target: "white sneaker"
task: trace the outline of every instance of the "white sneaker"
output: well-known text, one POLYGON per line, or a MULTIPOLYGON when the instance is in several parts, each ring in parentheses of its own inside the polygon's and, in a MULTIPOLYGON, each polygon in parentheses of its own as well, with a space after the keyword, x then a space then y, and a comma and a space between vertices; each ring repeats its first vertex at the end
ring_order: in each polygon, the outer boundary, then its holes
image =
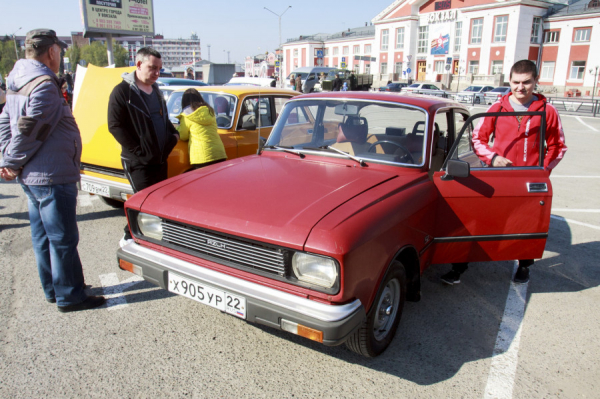
POLYGON ((119 244, 122 249, 125 245, 135 242, 134 241, 133 239, 125 239, 125 233, 121 239, 120 238, 119 244))

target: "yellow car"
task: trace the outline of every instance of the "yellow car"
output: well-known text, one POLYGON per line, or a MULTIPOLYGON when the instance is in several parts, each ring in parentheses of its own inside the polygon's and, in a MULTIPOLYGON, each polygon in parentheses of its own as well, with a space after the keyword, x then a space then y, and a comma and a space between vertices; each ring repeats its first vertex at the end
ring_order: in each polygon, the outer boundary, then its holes
MULTIPOLYGON (((122 168, 120 155, 121 147, 108 130, 107 117, 108 100, 113 88, 122 81, 121 75, 125 72, 130 72, 135 68, 102 68, 89 65, 86 71, 77 72, 78 83, 74 101, 74 115, 81 132, 83 146, 81 162, 81 177, 80 190, 99 195, 104 202, 115 207, 122 207, 123 203, 133 192, 122 168)), ((254 154, 257 152, 259 141, 268 137, 282 107, 290 98, 300 93, 291 90, 250 86, 203 86, 195 87, 215 110, 217 117, 218 131, 225 147, 228 159, 254 154)), ((169 178, 189 170, 188 142, 180 141, 171 153, 168 159, 169 178)), ((176 117, 181 111, 181 99, 184 92, 188 87, 178 86, 163 90, 167 103, 170 119, 176 126, 178 122, 176 117)))

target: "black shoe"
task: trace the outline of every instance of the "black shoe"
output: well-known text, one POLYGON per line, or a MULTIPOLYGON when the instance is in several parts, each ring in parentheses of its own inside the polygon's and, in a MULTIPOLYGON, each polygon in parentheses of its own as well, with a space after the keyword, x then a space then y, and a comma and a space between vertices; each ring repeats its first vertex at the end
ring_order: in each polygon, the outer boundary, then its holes
POLYGON ((442 282, 446 283, 444 284, 452 285, 460 283, 460 275, 457 271, 452 270, 451 271, 442 276, 441 277, 442 282))
POLYGON ((48 303, 52 303, 50 304, 56 303, 56 299, 54 298, 46 298, 46 300, 48 303))
POLYGON ((73 305, 61 306, 57 306, 58 310, 64 313, 85 310, 95 308, 104 304, 106 300, 103 296, 88 296, 84 301, 78 304, 73 305))
POLYGON ((514 283, 519 283, 523 284, 528 282, 529 280, 529 268, 524 266, 519 266, 513 278, 514 283))

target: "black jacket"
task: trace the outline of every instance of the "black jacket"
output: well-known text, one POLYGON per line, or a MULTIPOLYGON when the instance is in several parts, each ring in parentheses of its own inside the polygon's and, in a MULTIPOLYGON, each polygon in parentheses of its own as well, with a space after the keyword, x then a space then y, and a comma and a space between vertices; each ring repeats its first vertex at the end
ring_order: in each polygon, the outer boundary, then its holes
POLYGON ((135 82, 134 72, 123 75, 124 80, 114 88, 110 96, 108 107, 108 130, 122 146, 121 158, 129 160, 144 165, 155 165, 164 163, 177 143, 177 131, 168 118, 168 112, 164 98, 157 85, 153 85, 153 89, 157 94, 162 104, 164 120, 168 137, 165 147, 161 152, 159 145, 156 132, 147 106, 135 82))
POLYGON ((342 80, 338 77, 337 77, 333 80, 332 87, 332 91, 340 91, 340 90, 342 86, 342 80))

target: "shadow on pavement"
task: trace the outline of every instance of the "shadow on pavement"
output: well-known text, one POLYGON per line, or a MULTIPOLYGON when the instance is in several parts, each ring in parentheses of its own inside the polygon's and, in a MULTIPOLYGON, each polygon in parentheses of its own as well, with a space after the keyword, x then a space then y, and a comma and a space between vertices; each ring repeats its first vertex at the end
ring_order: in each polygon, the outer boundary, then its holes
POLYGON ((109 217, 125 217, 123 209, 110 209, 112 210, 107 210, 95 212, 92 212, 84 214, 77 214, 77 222, 81 222, 102 219, 109 217))

